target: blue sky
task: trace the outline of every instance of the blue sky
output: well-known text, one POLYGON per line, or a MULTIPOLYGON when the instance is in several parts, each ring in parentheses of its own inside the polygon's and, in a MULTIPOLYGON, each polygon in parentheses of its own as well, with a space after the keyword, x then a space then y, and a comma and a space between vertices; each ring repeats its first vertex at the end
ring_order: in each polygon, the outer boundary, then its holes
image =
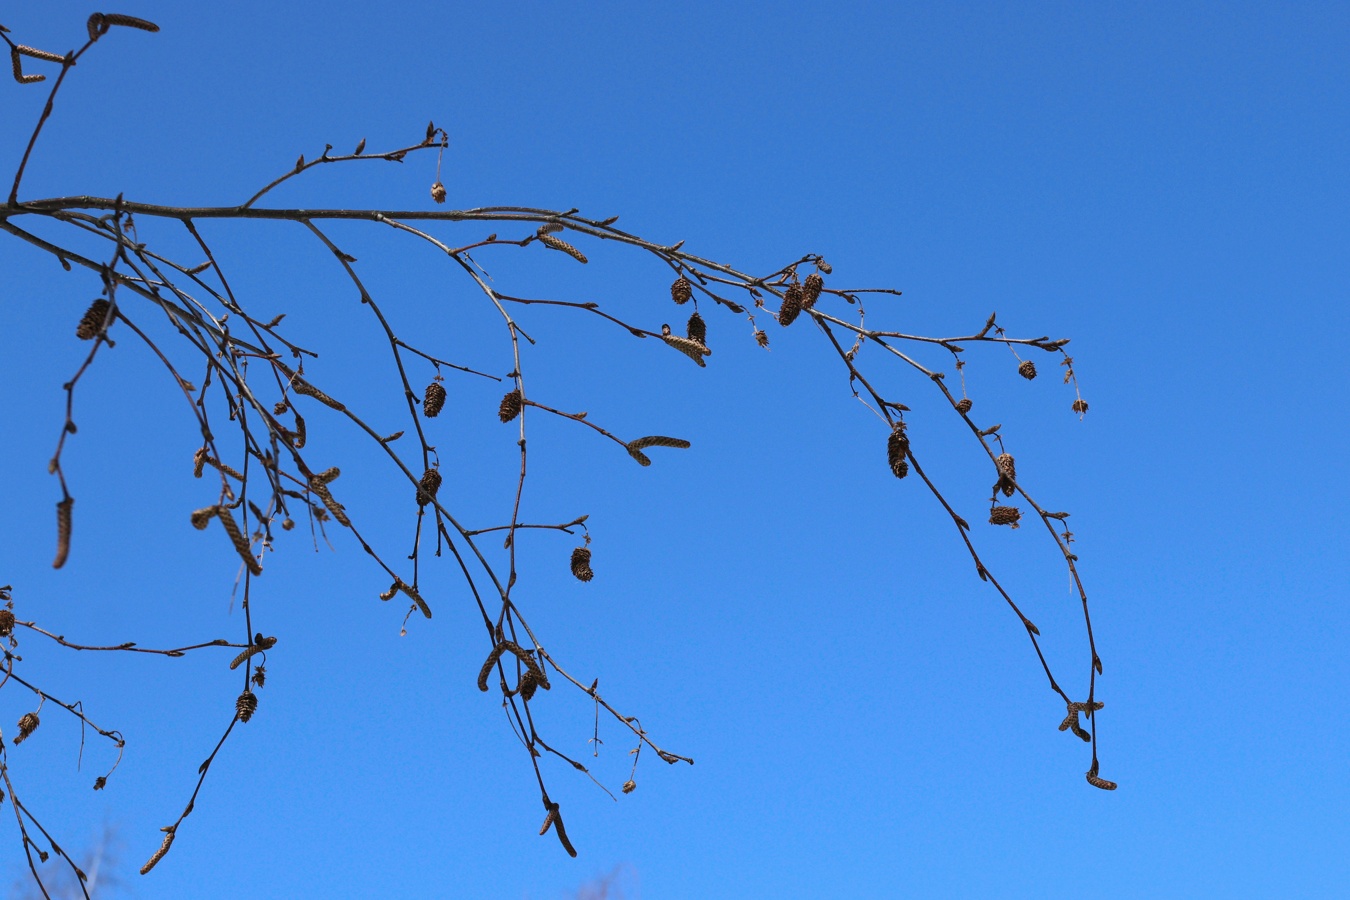
MULTIPOLYGON (((665 432, 693 441, 645 468, 579 425, 536 417, 524 519, 553 522, 589 513, 596 580, 580 585, 566 570, 575 538, 544 532, 520 537, 522 605, 551 652, 693 766, 667 767, 644 752, 634 793, 612 800, 565 764, 545 770, 581 857, 534 833, 543 815, 526 759, 493 700, 473 684, 487 646, 471 600, 445 559, 427 573, 434 618, 398 636, 403 607, 376 599, 388 583, 345 533, 317 553, 297 528, 258 582, 253 613, 277 636, 258 715, 229 739, 169 857, 146 879, 134 874, 181 808, 239 690, 224 651, 176 660, 71 655, 22 636, 23 673, 128 736, 127 757, 105 792, 88 790, 109 751, 89 740, 78 772, 79 727, 47 708, 40 731, 9 755, 16 789, 65 847, 80 848, 113 823, 135 897, 410 896, 560 898, 620 866, 630 897, 1335 896, 1347 881, 1347 750, 1344 470, 1350 123, 1350 11, 1340 4, 514 4, 141 4, 121 10, 159 22, 162 33, 114 32, 79 63, 40 144, 20 198, 86 194, 199 205, 233 205, 323 145, 390 147, 419 140, 428 118, 448 129, 447 206, 532 205, 617 216, 630 231, 759 273, 817 251, 834 265, 830 285, 903 289, 866 302, 868 325, 929 334, 970 334, 994 310, 1012 335, 1067 337, 1091 412, 1080 423, 1046 353, 1040 379, 1024 382, 1004 347, 970 347, 965 375, 980 423, 999 423, 1031 495, 1071 516, 1102 658, 1100 748, 1110 795, 1085 785, 1086 747, 1055 729, 1063 714, 1016 619, 979 578, 939 506, 914 478, 897 483, 884 464, 885 429, 849 395, 846 373, 808 322, 770 331, 769 353, 731 313, 707 310, 709 368, 592 319, 532 306, 520 320, 538 341, 524 361, 541 397, 630 436, 665 432)), ((80 391, 67 465, 78 513, 72 562, 54 573, 49 458, 62 423, 62 387, 88 349, 70 334, 97 281, 11 240, 0 241, 8 302, 0 304, 1 582, 14 584, 17 613, 77 640, 170 646, 242 632, 230 595, 236 561, 218 533, 192 531, 186 513, 212 499, 190 473, 194 430, 154 360, 125 334, 80 391)), ((376 331, 331 257, 296 225, 216 222, 207 227, 242 297, 322 352, 310 370, 397 428, 400 399, 376 331)), ((480 297, 438 257, 382 228, 333 227, 401 332, 462 364, 505 375, 511 355, 480 297)), ((503 292, 597 300, 647 327, 680 323, 661 264, 590 241, 586 268, 536 246, 481 257, 503 292)), ((456 375, 438 437, 450 496, 481 526, 506 517, 515 472, 514 432, 494 419, 500 385, 456 375)), ((981 552, 1042 629, 1047 654, 1074 696, 1085 692, 1081 614, 1046 534, 976 525, 981 552)), ((911 440, 960 513, 982 523, 990 465, 930 384, 865 351, 861 359, 908 406, 911 440)), ((275 191, 272 205, 429 209, 433 156, 324 168, 275 191)), ((379 539, 406 545, 413 498, 338 419, 314 414, 313 449, 344 469, 342 499, 379 539)), ((59 52, 78 43, 89 8, 63 1, 5 11, 14 39, 59 52)), ((588 755, 594 709, 557 688, 536 708, 561 749, 588 755)), ((0 92, 0 159, 16 161, 45 94, 12 83, 0 92)), ((631 743, 603 721, 594 772, 613 790, 627 778, 631 743)), ((0 727, 9 734, 32 701, 12 685, 0 695, 0 727)), ((17 835, 0 838, 0 881, 24 873, 17 835)))

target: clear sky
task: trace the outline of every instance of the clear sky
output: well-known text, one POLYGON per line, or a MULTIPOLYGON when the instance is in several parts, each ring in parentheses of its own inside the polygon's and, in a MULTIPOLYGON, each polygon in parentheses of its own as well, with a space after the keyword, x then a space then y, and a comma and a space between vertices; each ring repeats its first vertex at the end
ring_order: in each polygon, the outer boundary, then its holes
MULTIPOLYGON (((1031 350, 1043 376, 1027 383, 1003 346, 971 346, 965 374, 979 424, 999 423, 1027 489, 1048 507, 1070 511, 1105 672, 1098 685, 1102 775, 1121 783, 1113 794, 1086 785, 1087 748, 1056 728, 1063 715, 1017 620, 976 573, 946 515, 918 481, 890 476, 882 424, 850 396, 845 370, 807 320, 786 331, 762 315, 772 348, 759 350, 743 320, 708 306, 709 368, 591 317, 531 306, 520 321, 538 341, 524 359, 540 397, 627 435, 687 437, 691 450, 655 450, 648 469, 584 427, 536 415, 523 519, 556 523, 589 513, 595 581, 581 585, 566 570, 576 538, 544 531, 520 537, 522 604, 548 650, 695 766, 666 766, 645 752, 626 796, 630 744, 611 720, 592 758, 593 709, 557 687, 536 707, 557 746, 585 759, 619 802, 556 760, 545 769, 580 858, 536 833, 543 812, 524 751, 475 677, 487 647, 475 607, 446 559, 427 576, 435 617, 398 636, 403 606, 377 600, 388 583, 345 532, 315 553, 303 526, 285 538, 256 587, 254 620, 277 637, 258 714, 227 742, 170 854, 149 877, 135 874, 181 809, 239 691, 225 650, 169 659, 69 653, 21 634, 22 673, 127 736, 126 760, 103 792, 88 790, 112 756, 75 723, 48 705, 31 740, 11 746, 31 694, 0 691, 0 719, 18 792, 72 853, 114 826, 128 894, 143 898, 349 896, 561 898, 616 870, 629 897, 1336 897, 1350 884, 1345 503, 1347 272, 1350 268, 1350 8, 1336 3, 761 4, 757 3, 139 3, 118 9, 159 22, 162 33, 114 32, 81 60, 41 141, 20 199, 86 194, 199 205, 237 205, 304 154, 416 142, 429 118, 447 129, 446 204, 568 207, 751 272, 769 272, 811 251, 831 261, 831 286, 901 288, 865 303, 869 326, 940 335, 976 332, 993 310, 1012 335, 1066 337, 1091 411, 1079 422, 1050 355, 1031 350)), ((193 532, 187 512, 214 499, 191 475, 194 427, 154 359, 125 333, 80 390, 66 467, 78 500, 72 561, 53 572, 55 482, 45 470, 63 420, 63 386, 85 355, 71 333, 98 280, 5 237, 0 315, 0 584, 13 583, 17 613, 78 641, 173 646, 242 632, 231 589, 237 563, 219 532, 193 532)), ((209 223, 244 302, 323 354, 309 369, 399 429, 399 392, 380 337, 329 253, 294 224, 209 223)), ((1086 691, 1082 615, 1044 529, 985 526, 991 466, 930 383, 864 350, 861 357, 907 405, 912 442, 1032 620, 1070 694, 1086 691)), ((479 293, 426 248, 371 224, 334 228, 400 331, 448 359, 504 376, 512 359, 479 293)), ((654 258, 579 241, 588 267, 537 246, 481 256, 502 292, 597 300, 649 328, 683 321, 654 258)), ((446 415, 435 422, 450 496, 480 528, 505 521, 515 472, 514 429, 495 420, 500 384, 453 375, 446 415)), ((435 156, 316 170, 269 195, 271 205, 429 209, 435 156)), ((406 546, 413 499, 338 417, 310 416, 314 448, 344 470, 342 499, 379 539, 406 546)), ((61 53, 81 42, 89 7, 61 0, 0 12, 14 39, 61 53)), ((0 90, 0 173, 12 171, 46 92, 10 83, 0 90)), ((10 812, 0 808, 0 883, 26 870, 10 812)), ((472 241, 482 228, 445 226, 438 233, 472 241)), ((956 379, 945 353, 918 354, 956 379)))

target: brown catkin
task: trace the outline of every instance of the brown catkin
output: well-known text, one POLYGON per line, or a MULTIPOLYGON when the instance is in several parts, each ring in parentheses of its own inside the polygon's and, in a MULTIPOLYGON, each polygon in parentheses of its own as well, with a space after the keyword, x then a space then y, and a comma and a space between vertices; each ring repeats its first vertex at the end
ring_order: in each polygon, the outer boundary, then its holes
POLYGON ((1072 405, 1072 410, 1080 415, 1086 413, 1088 410, 1088 403, 1080 398, 1075 400, 1072 405))
POLYGON ((803 309, 811 309, 819 298, 823 288, 823 279, 819 273, 812 272, 805 280, 803 287, 804 296, 803 299, 803 309))
POLYGON ((517 389, 507 393, 502 399, 499 406, 499 418, 501 422, 506 423, 511 421, 521 412, 523 405, 523 398, 521 392, 517 389))
POLYGON ((69 555, 72 529, 73 509, 73 497, 67 497, 57 503, 58 544, 56 556, 53 562, 53 567, 59 569, 65 564, 69 555))
POLYGON ((443 183, 438 180, 430 187, 430 193, 435 203, 445 203, 447 191, 443 183))
POLYGON ((800 314, 803 307, 803 292, 800 285, 794 283, 788 287, 781 305, 778 318, 780 325, 785 327, 791 325, 800 314))
POLYGON ((707 329, 706 322, 696 310, 690 317, 687 324, 687 335, 689 339, 706 346, 707 329))
POLYGON ((1092 764, 1086 775, 1088 783, 1097 788, 1110 791, 1118 789, 1117 783, 1098 777, 1099 765, 1098 761, 1094 759, 1092 764))
POLYGON ((159 32, 159 26, 146 20, 126 15, 104 13, 101 20, 108 25, 116 25, 134 28, 150 32, 159 32))
POLYGON ((417 494, 417 502, 419 506, 426 506, 434 500, 443 480, 438 470, 433 468, 428 468, 424 473, 419 482, 419 488, 417 494))
POLYGON ((331 408, 338 411, 345 411, 345 405, 325 393, 316 387, 297 376, 293 381, 292 388, 295 393, 311 397, 331 408))
POLYGON ((426 418, 433 418, 439 415, 443 408, 446 400, 446 391, 441 383, 433 381, 425 389, 423 408, 426 418))
POLYGON ((1016 471, 1014 456, 1005 452, 996 457, 996 463, 1000 476, 997 487, 1008 497, 1012 496, 1015 490, 1016 471))
POLYGON ((690 442, 684 439, 661 436, 646 436, 630 442, 625 446, 630 450, 641 450, 655 446, 682 449, 689 449, 691 446, 690 442))
POLYGON ((249 541, 240 529, 229 508, 223 505, 218 505, 216 514, 236 550, 252 574, 256 576, 262 574, 262 568, 251 551, 249 541))
POLYGON ((46 75, 38 74, 23 74, 22 69, 22 57, 17 47, 12 46, 10 51, 12 64, 13 76, 19 83, 24 84, 39 82, 45 80, 46 75))
POLYGON ((167 853, 173 842, 176 833, 171 827, 167 832, 161 846, 141 868, 139 872, 143 875, 148 874, 159 862, 167 853))
POLYGON ((909 440, 905 431, 906 425, 901 422, 897 422, 888 438, 887 447, 887 455, 888 463, 895 477, 902 479, 908 475, 909 467, 906 459, 909 449, 909 440))
POLYGON ((215 516, 218 508, 214 506, 198 509, 191 513, 190 518, 191 524, 198 530, 205 530, 207 527, 211 518, 215 516))
POLYGON ((636 787, 636 782, 630 779, 622 785, 622 792, 626 794, 633 792, 636 787))
POLYGON ((538 241, 553 249, 567 254, 583 264, 588 262, 587 257, 572 245, 561 239, 549 234, 538 234, 538 241))
POLYGON ((970 411, 973 406, 973 402, 969 398, 964 398, 957 402, 955 406, 958 412, 964 415, 970 411))
POLYGON ((1021 516, 1019 508, 1008 506, 993 506, 990 513, 989 523, 995 525, 1009 525, 1016 526, 1019 521, 1021 516))
POLYGON ((17 745, 27 739, 38 727, 40 723, 39 718, 35 712, 30 712, 23 715, 18 722, 19 735, 15 739, 14 743, 17 745))
POLYGON ((80 320, 75 333, 77 338, 81 340, 90 340, 97 336, 103 327, 111 305, 108 300, 100 298, 93 301, 80 320))
POLYGON ((1034 379, 1037 374, 1036 365, 1030 360, 1023 360, 1017 369, 1020 375, 1028 380, 1034 379))
POLYGON ((60 63, 64 62, 64 57, 58 54, 25 45, 20 44, 14 45, 14 49, 20 54, 45 61, 60 63))
POLYGON ((570 565, 572 574, 579 580, 583 582, 589 582, 595 577, 590 565, 591 551, 585 547, 576 547, 572 553, 570 565))
POLYGON ((769 337, 765 331, 758 329, 756 329, 754 336, 757 343, 761 348, 767 348, 769 344, 769 337))
POLYGON ((235 670, 254 654, 266 651, 276 644, 277 637, 263 637, 259 634, 251 644, 238 654, 230 664, 229 669, 235 670))
POLYGON ((706 367, 703 357, 711 353, 705 345, 692 340, 667 333, 670 326, 663 326, 663 333, 662 338, 664 342, 676 349, 694 361, 701 367, 706 367))
POLYGON ((692 285, 686 276, 682 275, 671 284, 671 296, 673 301, 677 304, 681 305, 689 301, 692 297, 692 285))
POLYGON ((246 723, 251 719, 258 706, 258 700, 256 695, 250 690, 246 690, 240 694, 236 702, 236 709, 237 715, 240 721, 246 723))
POLYGON ((5 637, 11 635, 15 626, 16 619, 13 612, 8 609, 0 609, 0 637, 5 637))

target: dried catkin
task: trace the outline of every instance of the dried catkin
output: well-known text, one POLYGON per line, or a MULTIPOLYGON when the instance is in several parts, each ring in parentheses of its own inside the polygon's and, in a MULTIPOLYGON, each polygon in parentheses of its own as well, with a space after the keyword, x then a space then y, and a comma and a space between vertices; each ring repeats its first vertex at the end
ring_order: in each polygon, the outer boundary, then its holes
POLYGON ((1088 403, 1080 398, 1075 400, 1072 405, 1072 410, 1080 415, 1086 413, 1088 410, 1088 403))
POLYGON ((173 842, 176 832, 171 828, 169 828, 160 847, 145 864, 141 867, 140 872, 143 875, 148 874, 168 852, 173 842))
POLYGON ((249 541, 240 529, 229 508, 223 505, 218 505, 216 515, 225 530, 236 550, 252 574, 256 576, 262 574, 262 568, 251 551, 249 541))
POLYGON ((973 406, 973 402, 969 398, 964 398, 957 402, 955 406, 958 412, 964 415, 970 411, 973 406))
POLYGON ((246 723, 251 719, 258 706, 258 700, 256 695, 249 690, 245 690, 238 698, 236 702, 236 712, 240 721, 246 723))
POLYGON ((1009 525, 1016 527, 1021 517, 1020 509, 1015 506, 992 506, 989 522, 994 525, 1009 525))
POLYGON ((1118 789, 1117 783, 1098 777, 1099 764, 1095 757, 1086 775, 1088 783, 1097 788, 1110 791, 1118 789))
POLYGON ((1016 470, 1014 456, 1005 452, 996 457, 996 465, 1000 474, 997 489, 1001 490, 1005 496, 1011 497, 1015 491, 1016 470))
POLYGON ((159 32, 159 26, 146 20, 126 15, 105 13, 101 14, 103 23, 107 25, 116 25, 134 28, 150 32, 159 32))
POLYGON ((547 246, 553 249, 567 254, 583 264, 588 262, 587 257, 572 245, 561 239, 549 234, 538 234, 538 240, 547 246))
POLYGON ((626 794, 633 792, 636 787, 636 782, 630 779, 622 785, 622 792, 626 794))
POLYGON ((696 362, 701 367, 706 367, 703 357, 712 353, 704 344, 672 334, 666 333, 668 326, 664 326, 662 338, 664 342, 673 347, 696 362))
POLYGON ((684 439, 654 435, 640 438, 630 442, 626 445, 629 450, 641 450, 655 446, 682 449, 687 449, 691 447, 690 442, 684 439))
POLYGON ((589 582, 595 577, 590 565, 591 549, 584 547, 578 547, 572 552, 570 566, 572 574, 579 580, 583 582, 589 582))
POLYGON ((229 667, 232 671, 236 669, 252 656, 260 652, 264 652, 276 644, 278 638, 274 637, 261 637, 261 641, 257 638, 231 662, 229 667))
POLYGON ((11 635, 15 626, 16 620, 14 613, 11 610, 0 608, 0 637, 5 637, 11 635))
POLYGON ((60 63, 64 62, 64 57, 58 54, 36 48, 26 45, 14 45, 14 50, 23 55, 46 61, 60 63))
POLYGON ((30 712, 25 714, 19 719, 18 724, 19 733, 14 742, 16 745, 21 743, 29 737, 38 727, 40 723, 39 718, 35 712, 30 712))
POLYGON ((419 482, 419 488, 417 494, 417 502, 419 506, 426 506, 434 500, 443 480, 439 471, 433 468, 428 468, 424 473, 419 482))
POLYGON ((295 393, 314 398, 323 404, 337 411, 344 411, 346 406, 311 384, 297 376, 292 383, 292 388, 295 393))
POLYGON ((77 338, 81 340, 90 340, 97 336, 103 327, 111 305, 108 300, 100 298, 93 301, 80 320, 75 333, 77 338))
POLYGON ((1033 380, 1037 375, 1036 365, 1030 360, 1023 360, 1017 369, 1020 375, 1028 380, 1033 380))
POLYGON ((799 284, 794 283, 788 287, 781 305, 778 318, 780 325, 785 327, 791 325, 803 310, 803 291, 799 284))
POLYGON ((905 431, 906 427, 903 422, 897 422, 888 438, 887 447, 887 457, 889 466, 896 478, 903 479, 909 473, 909 466, 906 458, 909 451, 909 440, 905 431))
POLYGON ((673 301, 677 304, 681 305, 689 301, 692 297, 692 285, 686 276, 682 275, 671 284, 671 296, 673 301))
POLYGON ((72 528, 73 506, 73 497, 67 497, 57 503, 58 545, 53 567, 59 569, 64 565, 69 556, 72 528))
POLYGON ((706 322, 696 310, 690 317, 687 323, 687 335, 690 340, 702 345, 706 345, 707 329, 706 322))
POLYGON ((424 415, 428 418, 433 418, 439 415, 443 408, 446 400, 446 391, 441 383, 432 381, 425 390, 423 406, 424 415))
POLYGON ((803 287, 803 309, 811 309, 818 299, 823 289, 823 279, 820 274, 813 272, 805 279, 803 287))
POLYGON ((438 180, 431 186, 430 192, 434 202, 439 204, 445 202, 446 196, 446 189, 443 183, 438 180))
POLYGON ((519 389, 508 392, 502 399, 499 406, 499 418, 501 422, 506 423, 511 421, 521 412, 523 405, 523 397, 519 389))
POLYGON ((209 522, 217 513, 218 507, 213 505, 208 507, 196 510, 190 514, 191 525, 198 530, 204 530, 208 527, 209 522))
POLYGON ((761 348, 767 348, 769 344, 769 336, 764 330, 756 329, 754 336, 757 343, 761 348))

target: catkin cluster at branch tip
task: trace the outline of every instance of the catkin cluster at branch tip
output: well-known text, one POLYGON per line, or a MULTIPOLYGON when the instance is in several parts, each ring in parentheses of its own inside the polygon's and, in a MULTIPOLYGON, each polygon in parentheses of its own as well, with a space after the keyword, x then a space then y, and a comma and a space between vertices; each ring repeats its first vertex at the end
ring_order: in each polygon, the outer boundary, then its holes
POLYGON ((990 524, 997 525, 1009 525, 1016 528, 1021 517, 1020 510, 1018 507, 996 505, 992 507, 989 519, 990 524))
POLYGON ((681 274, 671 285, 671 295, 672 299, 676 304, 681 305, 689 301, 692 297, 692 285, 688 278, 681 274))
POLYGON ((973 406, 973 402, 968 398, 963 398, 954 405, 957 411, 963 415, 969 412, 973 406))
POLYGON ((583 582, 589 582, 595 577, 590 565, 591 549, 584 547, 577 547, 572 551, 570 566, 572 574, 579 580, 583 582))
POLYGON ((57 503, 57 513, 58 545, 53 567, 59 569, 64 565, 69 557, 73 518, 73 497, 67 497, 57 503))
POLYGON ((814 306, 820 295, 823 289, 823 279, 819 273, 813 272, 805 280, 803 286, 803 298, 802 305, 803 309, 810 309, 814 306))
POLYGON ((423 408, 424 414, 427 418, 433 418, 439 415, 443 408, 446 400, 446 390, 440 382, 432 381, 427 387, 424 394, 423 408))
POLYGON ((523 405, 523 396, 518 388, 507 393, 500 402, 498 415, 501 422, 506 423, 511 421, 521 412, 523 405))
POLYGON ((428 468, 424 473, 419 482, 419 488, 417 494, 417 502, 419 506, 426 506, 434 500, 443 480, 438 470, 433 468, 428 468))
POLYGON ((17 745, 21 743, 29 737, 38 727, 40 723, 38 715, 34 712, 30 712, 25 714, 19 719, 18 724, 19 733, 13 742, 17 745))
POLYGON ((1018 371, 1020 375, 1028 380, 1033 380, 1037 375, 1036 365, 1030 360, 1024 360, 1019 364, 1018 371))
POLYGON ((687 335, 689 339, 695 342, 706 346, 707 329, 706 322, 696 310, 690 317, 687 323, 687 335))
POLYGON ((438 180, 431 186, 430 192, 434 202, 440 204, 445 202, 447 192, 443 183, 438 180))
POLYGON ((93 301, 80 320, 75 333, 77 338, 81 340, 91 340, 99 334, 105 324, 110 307, 110 302, 102 297, 93 301))
POLYGON ((887 456, 889 467, 896 478, 903 479, 908 475, 909 465, 906 458, 908 454, 910 444, 906 431, 906 425, 902 422, 897 422, 888 438, 887 447, 887 456))
POLYGON ((780 325, 785 327, 791 325, 800 314, 803 308, 804 294, 800 284, 794 283, 787 288, 781 305, 778 318, 780 325))
POLYGON ((238 717, 241 722, 247 723, 256 711, 258 704, 257 696, 251 690, 246 690, 237 697, 236 706, 236 712, 238 717))
POLYGON ((552 249, 563 252, 584 264, 588 262, 587 257, 575 247, 565 241, 550 234, 542 233, 537 236, 539 241, 552 249))
POLYGON ((14 613, 10 609, 0 608, 0 637, 6 637, 11 635, 15 626, 16 620, 14 613))

